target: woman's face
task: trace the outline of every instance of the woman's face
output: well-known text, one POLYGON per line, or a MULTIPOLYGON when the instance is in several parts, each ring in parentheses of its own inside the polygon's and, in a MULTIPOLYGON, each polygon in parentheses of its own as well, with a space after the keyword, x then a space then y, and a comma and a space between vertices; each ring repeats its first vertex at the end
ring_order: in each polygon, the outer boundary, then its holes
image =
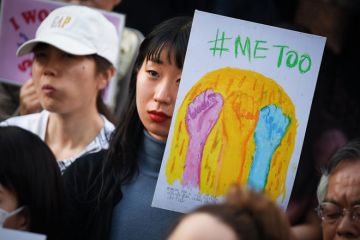
MULTIPOLYGON (((17 209, 17 197, 15 193, 11 191, 6 188, 1 184, 0 185, 0 209, 4 210, 9 213, 17 209)), ((3 224, 3 227, 6 228, 21 230, 27 230, 27 222, 23 214, 18 213, 11 217, 7 218, 3 224)))
POLYGON ((96 74, 96 68, 95 61, 92 57, 86 56, 77 56, 69 54, 49 45, 44 45, 34 50, 34 59, 32 69, 32 77, 36 87, 42 107, 51 112, 55 112, 61 114, 66 114, 74 112, 80 113, 84 111, 88 111, 92 108, 96 108, 96 100, 98 92, 106 87, 108 80, 103 74, 96 74))
POLYGON ((142 123, 147 131, 155 138, 164 142, 167 138, 173 113, 181 76, 182 70, 175 65, 175 60, 171 56, 171 64, 168 60, 167 49, 164 49, 161 53, 159 62, 151 61, 144 61, 137 75, 136 92, 136 103, 139 116, 142 123))
POLYGON ((120 0, 64 0, 64 2, 70 3, 83 5, 87 6, 101 9, 110 11, 113 10, 114 7, 122 1, 120 0))

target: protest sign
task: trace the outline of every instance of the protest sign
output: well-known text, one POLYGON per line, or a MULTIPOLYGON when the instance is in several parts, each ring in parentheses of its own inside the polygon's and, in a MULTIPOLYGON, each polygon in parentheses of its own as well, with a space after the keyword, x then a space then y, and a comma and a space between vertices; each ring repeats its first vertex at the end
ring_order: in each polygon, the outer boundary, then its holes
POLYGON ((315 87, 325 43, 325 38, 317 36, 198 11, 196 10, 194 18, 175 109, 153 201, 153 206, 186 213, 199 205, 221 201, 232 183, 238 183, 260 191, 264 191, 282 207, 286 208, 291 192, 298 164, 315 87))

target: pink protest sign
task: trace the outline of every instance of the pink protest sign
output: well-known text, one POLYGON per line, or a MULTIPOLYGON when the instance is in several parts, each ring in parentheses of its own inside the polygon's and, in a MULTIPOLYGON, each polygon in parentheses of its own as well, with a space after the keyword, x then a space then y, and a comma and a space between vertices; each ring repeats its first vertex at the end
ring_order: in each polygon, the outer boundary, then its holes
MULTIPOLYGON (((48 14, 57 7, 63 6, 66 4, 60 2, 40 0, 2 0, 0 26, 0 51, 1 55, 0 62, 0 81, 17 85, 21 85, 31 77, 32 53, 21 57, 16 57, 16 50, 21 44, 30 39, 34 38, 36 29, 48 14)), ((100 11, 116 26, 120 37, 124 26, 125 16, 121 14, 100 11)))

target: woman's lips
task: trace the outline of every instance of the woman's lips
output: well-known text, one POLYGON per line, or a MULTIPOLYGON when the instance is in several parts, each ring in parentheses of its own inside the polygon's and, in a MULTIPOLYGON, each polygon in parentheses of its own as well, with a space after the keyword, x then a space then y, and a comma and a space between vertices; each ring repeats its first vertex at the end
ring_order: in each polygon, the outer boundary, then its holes
POLYGON ((43 85, 42 90, 45 94, 51 94, 55 92, 56 90, 55 88, 50 85, 43 85))
POLYGON ((166 120, 171 119, 171 116, 166 115, 165 113, 156 111, 148 111, 149 116, 152 121, 159 123, 165 122, 166 120))

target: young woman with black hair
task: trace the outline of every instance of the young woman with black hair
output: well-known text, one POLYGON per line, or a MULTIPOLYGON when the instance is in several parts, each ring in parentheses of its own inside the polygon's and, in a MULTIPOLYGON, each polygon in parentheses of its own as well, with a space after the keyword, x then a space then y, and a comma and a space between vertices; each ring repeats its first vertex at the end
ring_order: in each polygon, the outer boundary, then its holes
POLYGON ((184 61, 191 25, 191 18, 185 17, 177 17, 166 21, 157 26, 145 39, 141 44, 138 57, 135 64, 134 71, 129 88, 129 96, 126 110, 123 114, 115 131, 108 150, 89 155, 79 160, 64 173, 66 197, 66 215, 65 222, 67 239, 165 239, 168 228, 178 216, 178 213, 150 207, 163 155, 173 113, 184 61))

